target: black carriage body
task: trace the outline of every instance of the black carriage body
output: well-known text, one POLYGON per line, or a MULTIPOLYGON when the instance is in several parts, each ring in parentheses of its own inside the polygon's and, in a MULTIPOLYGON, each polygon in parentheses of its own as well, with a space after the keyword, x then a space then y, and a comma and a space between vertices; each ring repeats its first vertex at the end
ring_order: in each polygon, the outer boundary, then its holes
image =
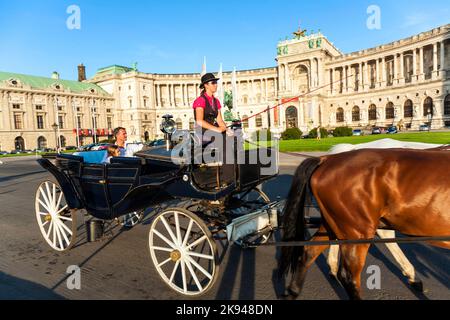
MULTIPOLYGON (((235 165, 235 175, 226 187, 217 188, 207 184, 216 181, 219 167, 189 164, 185 165, 176 164, 172 161, 171 152, 162 147, 156 147, 140 153, 134 158, 127 158, 119 157, 111 159, 111 164, 94 164, 84 163, 83 158, 79 156, 60 154, 53 163, 47 159, 43 158, 38 160, 39 164, 53 175, 60 185, 70 209, 85 209, 94 217, 104 220, 110 220, 132 212, 139 211, 174 198, 186 198, 211 201, 221 200, 231 195, 253 188, 262 182, 275 176, 277 174, 261 175, 261 169, 265 167, 260 160, 258 150, 243 151, 247 163, 250 158, 258 160, 256 164, 241 164, 235 165)), ((271 150, 265 149, 269 155, 271 150)))

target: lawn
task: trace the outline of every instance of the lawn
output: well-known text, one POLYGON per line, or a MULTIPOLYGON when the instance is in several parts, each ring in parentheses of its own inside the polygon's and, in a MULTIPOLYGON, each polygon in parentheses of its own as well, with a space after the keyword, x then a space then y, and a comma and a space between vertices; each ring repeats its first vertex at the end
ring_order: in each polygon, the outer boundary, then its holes
MULTIPOLYGON (((319 151, 328 151, 333 146, 339 144, 358 144, 365 143, 387 138, 403 141, 412 142, 419 142, 437 144, 450 144, 450 132, 419 132, 417 133, 402 133, 390 135, 385 134, 377 135, 358 136, 346 137, 338 137, 324 138, 320 140, 312 139, 290 140, 284 140, 280 141, 280 151, 283 152, 319 151)), ((262 141, 261 145, 265 145, 266 143, 262 141)))

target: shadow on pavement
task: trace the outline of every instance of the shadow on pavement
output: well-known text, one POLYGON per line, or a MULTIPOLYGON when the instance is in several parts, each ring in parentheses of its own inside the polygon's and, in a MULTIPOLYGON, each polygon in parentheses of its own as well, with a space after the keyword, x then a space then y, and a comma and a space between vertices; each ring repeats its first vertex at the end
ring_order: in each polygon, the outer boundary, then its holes
POLYGON ((33 282, 19 278, 0 272, 0 300, 61 300, 65 299, 65 298, 57 294, 49 288, 33 282))

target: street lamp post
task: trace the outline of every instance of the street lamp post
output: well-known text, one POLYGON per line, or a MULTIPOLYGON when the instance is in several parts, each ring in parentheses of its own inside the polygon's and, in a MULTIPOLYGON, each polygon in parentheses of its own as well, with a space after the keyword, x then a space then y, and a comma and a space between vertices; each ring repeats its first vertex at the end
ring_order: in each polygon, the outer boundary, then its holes
POLYGON ((59 125, 55 123, 52 125, 53 131, 54 129, 55 136, 56 150, 58 154, 59 152, 59 146, 57 134, 58 126, 59 125))

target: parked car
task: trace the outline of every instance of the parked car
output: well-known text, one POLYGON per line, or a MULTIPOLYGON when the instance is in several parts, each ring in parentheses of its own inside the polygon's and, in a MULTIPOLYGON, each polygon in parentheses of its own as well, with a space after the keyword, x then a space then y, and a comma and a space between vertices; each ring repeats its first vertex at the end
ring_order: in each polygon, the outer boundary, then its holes
POLYGON ((353 130, 353 136, 361 136, 362 134, 362 130, 358 129, 354 129, 356 130, 353 130))
POLYGON ((0 155, 5 155, 10 154, 8 152, 4 151, 0 151, 0 155))
POLYGON ((426 125, 420 125, 419 130, 420 131, 428 131, 430 130, 429 126, 425 124, 426 125))
POLYGON ((20 154, 25 152, 22 150, 13 150, 9 153, 12 154, 20 154))
POLYGON ((69 146, 65 147, 66 152, 67 151, 71 150, 75 150, 78 148, 75 146, 69 146))
POLYGON ((81 146, 79 149, 79 151, 90 151, 93 146, 94 148, 95 144, 89 144, 87 145, 81 146))
POLYGON ((165 140, 163 139, 156 139, 158 140, 154 140, 146 144, 150 147, 153 147, 162 146, 166 144, 165 140))
POLYGON ((33 154, 35 152, 32 150, 24 150, 23 153, 29 154, 33 154))
POLYGON ((392 126, 388 128, 386 133, 389 134, 397 134, 398 132, 398 130, 396 126, 392 126))
POLYGON ((381 134, 382 132, 381 128, 377 127, 374 127, 372 130, 372 134, 381 134))

